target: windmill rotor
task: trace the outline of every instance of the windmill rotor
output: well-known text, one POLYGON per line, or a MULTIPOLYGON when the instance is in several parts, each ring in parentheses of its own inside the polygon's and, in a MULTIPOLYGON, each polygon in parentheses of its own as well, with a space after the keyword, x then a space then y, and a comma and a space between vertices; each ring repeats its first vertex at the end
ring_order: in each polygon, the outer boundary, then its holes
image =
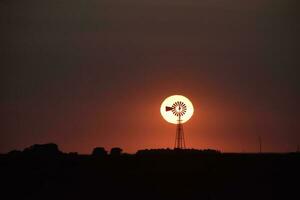
POLYGON ((181 117, 186 113, 187 109, 186 105, 182 101, 179 101, 175 102, 172 106, 172 111, 175 116, 180 117, 181 117))

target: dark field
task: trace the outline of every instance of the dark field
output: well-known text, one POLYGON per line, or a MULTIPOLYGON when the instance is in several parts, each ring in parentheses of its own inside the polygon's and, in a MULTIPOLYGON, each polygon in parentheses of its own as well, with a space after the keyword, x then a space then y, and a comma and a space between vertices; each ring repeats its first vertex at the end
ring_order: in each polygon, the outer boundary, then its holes
POLYGON ((21 152, 14 151, 0 157, 1 176, 1 196, 10 197, 1 199, 121 199, 239 199, 299 199, 300 153, 278 154, 236 154, 222 153, 212 150, 147 150, 139 151, 135 155, 123 154, 117 150, 109 154, 101 149, 90 155, 79 155, 75 153, 65 154, 57 150, 50 151, 38 150, 32 148, 21 152))

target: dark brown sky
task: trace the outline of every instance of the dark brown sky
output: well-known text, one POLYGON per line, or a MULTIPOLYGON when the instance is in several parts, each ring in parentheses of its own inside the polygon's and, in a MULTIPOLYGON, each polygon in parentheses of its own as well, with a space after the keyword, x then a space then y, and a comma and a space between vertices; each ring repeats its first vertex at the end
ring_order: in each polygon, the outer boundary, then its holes
POLYGON ((194 104, 196 114, 185 126, 187 146, 195 148, 213 148, 225 151, 258 151, 258 136, 262 135, 264 151, 294 151, 300 142, 299 107, 300 96, 299 67, 299 4, 294 0, 144 0, 0 0, 0 43, 1 89, 0 110, 1 114, 0 139, 0 152, 6 152, 13 149, 21 149, 34 143, 56 142, 64 151, 76 151, 87 154, 96 146, 103 146, 107 148, 118 146, 130 153, 143 148, 173 147, 175 127, 165 122, 160 115, 159 108, 164 98, 173 94, 181 94, 190 98, 194 104))

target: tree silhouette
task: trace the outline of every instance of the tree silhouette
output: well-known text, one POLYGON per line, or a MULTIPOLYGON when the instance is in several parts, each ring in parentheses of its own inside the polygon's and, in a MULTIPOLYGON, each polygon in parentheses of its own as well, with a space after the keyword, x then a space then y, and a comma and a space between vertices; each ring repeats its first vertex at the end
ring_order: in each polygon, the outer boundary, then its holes
POLYGON ((29 147, 24 149, 23 153, 26 154, 36 156, 55 156, 60 155, 63 153, 57 148, 59 147, 55 144, 53 143, 50 143, 46 144, 35 144, 29 147))
POLYGON ((110 154, 112 156, 120 156, 123 150, 122 149, 118 147, 115 147, 111 149, 110 154))
POLYGON ((103 157, 107 155, 107 150, 106 152, 105 148, 101 147, 97 147, 93 149, 92 156, 99 157, 103 157))

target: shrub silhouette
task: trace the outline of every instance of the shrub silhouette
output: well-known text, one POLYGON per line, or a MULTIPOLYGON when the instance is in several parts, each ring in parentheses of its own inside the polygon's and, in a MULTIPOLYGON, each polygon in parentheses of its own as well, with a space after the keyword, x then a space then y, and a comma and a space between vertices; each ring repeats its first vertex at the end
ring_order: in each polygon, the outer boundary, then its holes
POLYGON ((55 156, 60 155, 63 153, 57 148, 59 147, 55 144, 53 143, 50 143, 46 144, 35 144, 29 147, 24 149, 23 153, 26 154, 36 156, 55 156))
POLYGON ((22 152, 18 150, 13 150, 9 152, 8 151, 7 155, 12 156, 18 156, 22 154, 22 152))
POLYGON ((107 155, 107 150, 106 152, 105 148, 101 147, 97 147, 95 148, 94 148, 92 152, 92 156, 99 157, 103 157, 107 155))
POLYGON ((112 156, 120 156, 122 152, 122 149, 118 147, 115 147, 111 149, 110 154, 112 156))

